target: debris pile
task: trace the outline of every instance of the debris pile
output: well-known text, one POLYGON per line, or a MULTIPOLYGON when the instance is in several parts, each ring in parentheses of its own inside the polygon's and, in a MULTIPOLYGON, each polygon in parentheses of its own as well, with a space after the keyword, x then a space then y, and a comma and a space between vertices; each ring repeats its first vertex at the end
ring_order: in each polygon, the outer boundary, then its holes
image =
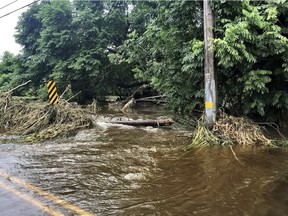
POLYGON ((245 145, 261 145, 272 146, 275 144, 277 144, 275 140, 270 139, 265 136, 261 127, 252 121, 246 118, 242 117, 238 117, 230 116, 220 111, 218 120, 214 124, 213 128, 209 129, 206 125, 203 117, 198 121, 198 125, 195 130, 193 134, 192 142, 184 149, 187 150, 194 147, 217 146, 230 145, 234 144, 245 145))
POLYGON ((37 141, 55 138, 61 136, 71 135, 80 129, 88 128, 92 126, 92 121, 89 115, 78 105, 71 104, 64 100, 60 100, 57 106, 38 104, 34 102, 32 103, 26 102, 19 100, 13 100, 10 93, 0 94, 0 128, 7 133, 14 134, 25 135, 25 141, 37 141))

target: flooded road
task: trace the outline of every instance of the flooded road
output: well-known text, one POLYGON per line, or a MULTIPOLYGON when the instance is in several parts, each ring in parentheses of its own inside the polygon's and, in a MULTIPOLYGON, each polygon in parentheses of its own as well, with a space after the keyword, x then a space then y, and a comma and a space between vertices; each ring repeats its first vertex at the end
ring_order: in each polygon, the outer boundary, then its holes
MULTIPOLYGON (((288 214, 288 150, 279 148, 269 149, 246 147, 233 147, 235 152, 241 163, 237 161, 229 148, 211 148, 191 151, 187 153, 180 150, 186 145, 182 137, 188 131, 174 128, 155 128, 147 127, 143 128, 106 123, 99 118, 96 122, 95 128, 79 132, 75 137, 47 142, 33 144, 8 142, 0 145, 0 171, 41 189, 43 193, 47 192, 55 197, 49 200, 30 187, 23 188, 24 183, 16 186, 16 190, 23 190, 36 200, 39 200, 64 215, 82 215, 62 202, 66 201, 86 212, 91 212, 96 215, 212 215, 216 216, 229 215, 234 216, 241 215, 267 215, 280 216, 288 214)), ((6 205, 0 205, 0 213, 7 212, 9 208, 9 215, 52 215, 48 212, 41 213, 33 207, 23 212, 19 204, 21 197, 5 199, 6 205), (15 206, 12 210, 8 207, 15 206)), ((7 184, 15 179, 0 175, 0 182, 7 184)), ((0 194, 8 197, 10 195, 0 186, 0 194)))

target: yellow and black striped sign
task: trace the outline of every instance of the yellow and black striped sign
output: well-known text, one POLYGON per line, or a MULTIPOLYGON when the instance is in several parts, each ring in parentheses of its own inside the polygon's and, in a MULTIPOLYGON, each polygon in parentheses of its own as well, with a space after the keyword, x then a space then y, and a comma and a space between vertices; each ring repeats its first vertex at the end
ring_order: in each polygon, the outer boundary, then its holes
POLYGON ((55 81, 51 81, 51 80, 47 82, 48 91, 49 101, 51 105, 54 105, 58 103, 58 95, 56 91, 56 86, 54 85, 56 85, 55 81))

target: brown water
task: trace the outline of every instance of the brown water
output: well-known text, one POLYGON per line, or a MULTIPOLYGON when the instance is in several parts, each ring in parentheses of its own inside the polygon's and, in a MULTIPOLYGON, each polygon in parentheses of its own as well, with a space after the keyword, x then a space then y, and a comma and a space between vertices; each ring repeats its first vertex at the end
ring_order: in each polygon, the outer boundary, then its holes
MULTIPOLYGON (((229 148, 210 148, 199 150, 193 150, 186 154, 180 150, 185 145, 181 136, 188 131, 175 128, 137 128, 129 126, 114 125, 104 122, 98 117, 95 129, 81 131, 73 138, 35 144, 15 143, 8 143, 0 145, 0 162, 1 170, 26 181, 78 206, 99 215, 229 215, 234 216, 241 215, 266 215, 277 216, 288 215, 288 150, 279 148, 271 149, 244 147, 233 147, 236 154, 242 164, 237 161, 229 148)), ((67 211, 61 210, 66 215, 72 215, 67 211)), ((6 207, 0 206, 0 212, 6 207)), ((31 212, 26 215, 38 215, 31 212)), ((16 199, 11 199, 11 206, 16 199)))

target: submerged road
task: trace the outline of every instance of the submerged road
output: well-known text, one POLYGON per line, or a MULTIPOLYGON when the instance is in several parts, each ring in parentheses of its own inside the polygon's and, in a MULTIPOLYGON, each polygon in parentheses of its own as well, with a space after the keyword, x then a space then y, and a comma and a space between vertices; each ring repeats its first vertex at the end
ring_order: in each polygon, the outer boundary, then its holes
POLYGON ((18 178, 12 176, 4 172, 0 171, 0 209, 1 215, 41 215, 62 216, 69 214, 68 212, 70 211, 72 215, 76 214, 78 215, 89 216, 96 215, 92 213, 84 210, 70 203, 59 198, 52 194, 45 191, 18 178))
POLYGON ((64 215, 58 212, 57 212, 46 205, 43 204, 36 200, 32 197, 12 187, 8 184, 6 184, 1 181, 0 184, 0 209, 1 215, 55 215, 64 215))
MULTIPOLYGON (((112 124, 96 119, 95 128, 81 131, 74 137, 32 144, 26 143, 15 143, 0 135, 3 142, 0 146, 0 215, 6 216, 87 215, 108 216, 121 215, 188 215, 205 216, 209 215, 218 216, 240 216, 247 215, 252 216, 267 215, 280 216, 287 215, 288 209, 288 150, 279 148, 259 148, 248 146, 233 147, 239 161, 237 161, 229 148, 192 149, 189 153, 181 150, 185 145, 183 138, 188 131, 177 128, 166 128, 136 127, 112 124)), ((148 118, 154 118, 149 114, 148 118)))

